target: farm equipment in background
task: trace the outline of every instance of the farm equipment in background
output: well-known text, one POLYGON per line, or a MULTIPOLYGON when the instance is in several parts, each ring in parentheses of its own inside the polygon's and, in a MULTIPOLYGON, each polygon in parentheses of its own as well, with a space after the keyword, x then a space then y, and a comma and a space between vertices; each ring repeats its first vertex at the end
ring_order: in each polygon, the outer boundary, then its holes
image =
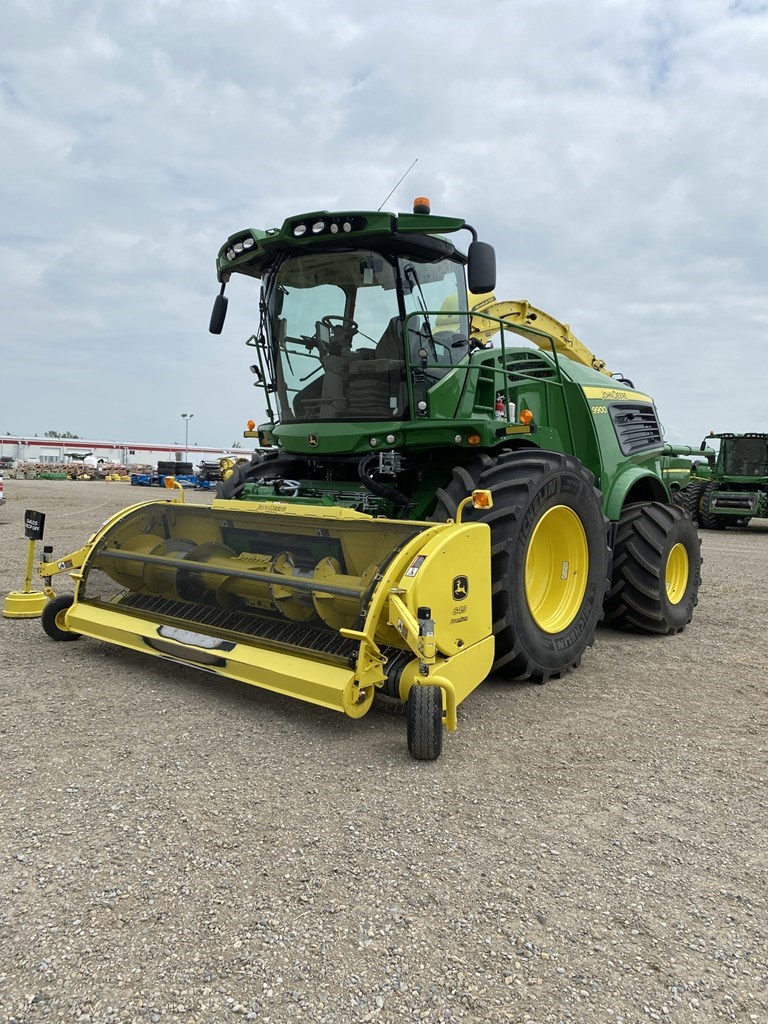
POLYGON ((603 616, 608 625, 662 636, 683 630, 694 612, 700 581, 700 545, 694 524, 672 503, 665 476, 677 452, 665 444, 653 400, 613 374, 563 324, 524 301, 495 301, 495 253, 463 219, 432 216, 426 200, 417 200, 413 213, 319 212, 288 218, 279 229, 238 231, 223 245, 216 264, 221 288, 211 317, 210 332, 221 333, 228 300, 224 290, 233 273, 261 280, 252 371, 264 394, 268 421, 245 432, 268 451, 223 472, 211 509, 180 504, 178 499, 140 504, 115 516, 75 554, 39 569, 46 579, 65 566, 76 578, 75 595, 53 599, 42 616, 45 630, 61 641, 85 634, 361 717, 379 692, 407 705, 408 749, 419 760, 440 755, 443 725, 456 728, 456 707, 487 675, 544 682, 577 667, 603 616), (464 230, 472 237, 466 254, 448 237, 464 230))
POLYGON ((717 433, 712 432, 701 442, 701 449, 707 461, 694 464, 692 478, 683 495, 683 503, 696 523, 707 529, 724 529, 729 526, 746 527, 752 518, 768 518, 768 432, 752 432, 740 434, 727 432, 717 433), (719 442, 718 451, 710 447, 713 442, 719 442))
POLYGON ((135 486, 151 486, 164 487, 166 479, 178 481, 182 487, 188 487, 198 490, 212 490, 218 482, 222 480, 229 469, 235 463, 230 459, 224 459, 214 462, 201 462, 196 473, 193 469, 193 463, 171 462, 158 462, 157 472, 135 472, 130 474, 130 483, 135 486))
POLYGON ((221 481, 225 472, 234 465, 233 459, 222 459, 214 461, 201 461, 199 465, 197 474, 198 480, 202 481, 209 485, 214 485, 221 481))

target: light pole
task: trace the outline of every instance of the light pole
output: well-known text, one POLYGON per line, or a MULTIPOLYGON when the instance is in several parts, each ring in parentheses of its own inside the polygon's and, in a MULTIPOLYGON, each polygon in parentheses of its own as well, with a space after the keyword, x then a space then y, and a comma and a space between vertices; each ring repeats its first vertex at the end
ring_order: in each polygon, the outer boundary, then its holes
POLYGON ((193 413, 182 413, 181 416, 184 421, 185 425, 185 461, 188 461, 188 442, 189 426, 189 422, 194 415, 193 413))

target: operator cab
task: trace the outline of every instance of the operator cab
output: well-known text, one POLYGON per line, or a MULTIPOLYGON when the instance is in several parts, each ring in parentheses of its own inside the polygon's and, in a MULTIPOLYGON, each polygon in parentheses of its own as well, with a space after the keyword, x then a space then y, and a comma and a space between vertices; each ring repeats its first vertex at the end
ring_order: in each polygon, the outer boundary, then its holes
POLYGON ((469 353, 469 328, 463 263, 451 258, 393 255, 371 249, 302 252, 288 257, 265 277, 266 322, 281 422, 402 419, 408 417, 412 394, 417 406, 431 386, 469 353))
MULTIPOLYGON (((479 240, 475 229, 459 218, 431 217, 429 200, 417 197, 412 215, 371 212, 308 214, 286 220, 280 229, 248 229, 230 237, 219 252, 217 267, 221 289, 214 304, 208 331, 221 334, 229 302, 223 291, 233 272, 261 279, 260 325, 250 342, 259 351, 259 365, 251 368, 266 391, 268 416, 274 422, 270 396, 276 395, 280 423, 326 420, 371 420, 416 418, 429 415, 430 395, 453 366, 469 359, 471 344, 467 293, 490 294, 495 286, 495 254, 492 246, 479 240), (443 235, 467 229, 473 238, 465 256, 443 235)), ((457 398, 462 385, 452 389, 450 378, 444 385, 457 398)))

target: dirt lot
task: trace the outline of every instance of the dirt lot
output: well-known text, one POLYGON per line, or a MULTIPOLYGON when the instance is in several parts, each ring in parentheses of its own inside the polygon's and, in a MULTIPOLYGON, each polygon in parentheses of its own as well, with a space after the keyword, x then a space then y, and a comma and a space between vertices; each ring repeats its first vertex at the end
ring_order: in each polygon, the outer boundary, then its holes
MULTIPOLYGON (((418 764, 407 757, 404 719, 375 710, 359 721, 88 640, 55 645, 35 620, 0 619, 2 782, 0 802, 0 1021, 156 1022, 161 1021, 358 1022, 641 1022, 768 1021, 766 725, 768 721, 768 523, 703 535, 704 582, 694 624, 680 636, 654 640, 602 630, 579 672, 543 686, 488 682, 470 697, 439 762, 418 764)), ((79 546, 110 512, 134 501, 163 495, 116 483, 6 481, 7 505, 0 510, 0 595, 21 588, 24 571, 23 510, 47 512, 46 539, 59 555, 79 546)))

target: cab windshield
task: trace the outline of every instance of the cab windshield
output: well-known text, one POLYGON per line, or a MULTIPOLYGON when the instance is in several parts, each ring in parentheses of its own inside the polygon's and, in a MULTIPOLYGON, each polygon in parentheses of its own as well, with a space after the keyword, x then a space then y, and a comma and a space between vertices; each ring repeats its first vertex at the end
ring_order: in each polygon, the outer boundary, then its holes
POLYGON ((407 417, 409 404, 408 372, 419 382, 419 391, 438 380, 467 353, 468 322, 465 289, 462 265, 449 259, 434 262, 392 257, 366 249, 305 254, 286 259, 265 283, 280 421, 285 422, 337 419, 376 420, 407 417))
POLYGON ((723 439, 721 452, 723 463, 723 470, 725 474, 735 476, 748 476, 763 477, 768 476, 768 438, 751 438, 743 437, 734 439, 723 439))

